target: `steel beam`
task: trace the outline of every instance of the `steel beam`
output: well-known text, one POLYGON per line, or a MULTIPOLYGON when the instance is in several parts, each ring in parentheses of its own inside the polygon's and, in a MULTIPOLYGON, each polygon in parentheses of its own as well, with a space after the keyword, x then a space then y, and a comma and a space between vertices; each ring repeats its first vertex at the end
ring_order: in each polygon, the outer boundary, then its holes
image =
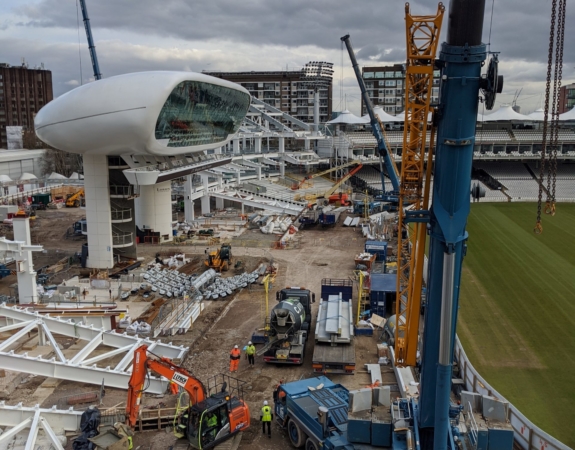
POLYGON ((25 450, 32 450, 35 448, 36 440, 38 435, 40 419, 40 412, 38 409, 35 413, 30 426, 30 430, 27 441, 26 440, 25 450))
POLYGON ((54 337, 48 328, 45 324, 45 323, 40 320, 39 320, 37 326, 38 324, 38 332, 40 333, 42 328, 43 329, 45 334, 48 338, 56 354, 57 355, 61 362, 66 362, 66 359, 60 349, 59 346, 54 337))
POLYGON ((103 332, 101 332, 95 337, 90 341, 70 360, 69 359, 70 364, 82 364, 83 361, 101 344, 102 340, 103 332))
POLYGON ((56 450, 64 450, 64 447, 62 446, 55 433, 45 418, 41 416, 40 419, 40 424, 44 430, 47 436, 56 450))
POLYGON ((95 363, 117 355, 128 351, 133 349, 133 345, 129 345, 124 347, 112 350, 112 351, 96 356, 92 358, 81 361, 81 365, 89 366, 95 363))
POLYGON ((27 428, 32 422, 32 416, 14 425, 10 430, 6 431, 0 435, 0 443, 8 442, 17 434, 21 431, 27 428))
POLYGON ((35 328, 38 326, 37 321, 29 322, 27 320, 27 324, 19 331, 1 343, 0 344, 0 352, 4 351, 35 328))
MULTIPOLYGON (((0 404, 0 426, 5 427, 15 427, 20 426, 23 421, 29 420, 30 424, 37 410, 40 411, 42 417, 51 427, 64 429, 66 431, 79 431, 82 412, 75 411, 71 408, 67 410, 58 410, 55 406, 51 408, 40 408, 38 404, 34 407, 25 407, 20 403, 16 405, 7 405, 3 400, 0 404)), ((0 435, 0 442, 4 437, 10 430, 0 435)), ((19 431, 25 428, 28 425, 24 425, 19 431)))
MULTIPOLYGON (((82 340, 91 341, 103 331, 102 344, 116 348, 122 348, 137 342, 149 345, 155 341, 147 339, 143 339, 137 336, 131 336, 126 333, 121 334, 77 323, 70 320, 64 320, 58 317, 52 317, 33 312, 27 309, 16 307, 8 307, 4 304, 0 304, 0 316, 4 316, 11 319, 24 322, 29 322, 36 319, 41 319, 51 333, 72 337, 82 340)), ((165 344, 158 341, 155 352, 155 354, 172 359, 182 359, 189 349, 182 345, 176 346, 169 343, 165 344)), ((0 346, 0 350, 5 347, 6 340, 0 346)))
POLYGON ((31 321, 23 322, 16 322, 10 325, 6 325, 6 326, 0 328, 0 333, 1 333, 24 327, 31 323, 36 322, 33 320, 29 320, 31 321))
MULTIPOLYGON (((109 367, 105 368, 101 368, 94 366, 90 367, 77 365, 72 365, 68 362, 65 363, 58 361, 54 358, 47 360, 40 357, 30 357, 26 355, 19 355, 12 352, 8 353, 0 353, 0 368, 8 370, 12 370, 16 367, 22 372, 65 380, 79 382, 88 383, 100 386, 103 379, 105 386, 123 389, 127 389, 131 373, 112 369, 109 367)), ((145 391, 155 394, 161 394, 165 392, 168 384, 167 380, 149 376, 149 386, 145 391)))

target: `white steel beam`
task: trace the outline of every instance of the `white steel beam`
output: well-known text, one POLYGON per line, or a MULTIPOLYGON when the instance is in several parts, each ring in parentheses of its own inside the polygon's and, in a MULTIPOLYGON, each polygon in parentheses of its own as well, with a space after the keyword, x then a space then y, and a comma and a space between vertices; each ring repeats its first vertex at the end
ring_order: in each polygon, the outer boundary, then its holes
POLYGON ((81 365, 89 366, 95 363, 117 355, 133 349, 133 345, 128 345, 128 346, 116 349, 83 361, 82 360, 81 365))
MULTIPOLYGON (((116 348, 122 348, 137 342, 142 344, 151 345, 154 341, 147 339, 142 339, 137 336, 132 336, 125 333, 120 334, 113 331, 108 332, 103 329, 76 323, 70 320, 63 320, 58 317, 43 316, 30 310, 17 307, 8 307, 4 304, 0 304, 0 316, 23 322, 29 322, 40 318, 52 334, 57 334, 72 337, 83 340, 91 341, 104 330, 102 344, 116 348)), ((170 343, 165 344, 158 340, 155 349, 155 354, 172 359, 182 359, 188 351, 187 347, 181 345, 177 346, 170 343)), ((4 346, 6 341, 0 344, 0 349, 4 346)))
POLYGON ((99 333, 99 334, 90 341, 70 360, 70 364, 79 364, 83 362, 102 342, 103 331, 99 333))
MULTIPOLYGON (((16 366, 19 371, 36 375, 78 382, 94 384, 100 386, 103 379, 105 386, 123 389, 127 389, 129 380, 131 374, 127 372, 115 370, 108 367, 104 369, 95 366, 89 367, 69 364, 58 361, 54 358, 47 360, 40 357, 29 357, 25 354, 19 355, 12 352, 7 353, 0 353, 0 368, 8 370, 13 370, 16 366)), ((155 394, 161 394, 166 391, 168 380, 150 376, 149 379, 149 386, 146 391, 155 394)))
POLYGON ((0 344, 0 352, 4 351, 16 342, 21 338, 25 336, 25 335, 36 327, 37 327, 37 321, 32 321, 34 322, 29 322, 19 331, 1 343, 0 344))
POLYGON ((50 331, 45 324, 45 323, 40 320, 39 321, 38 326, 38 330, 39 334, 41 331, 40 327, 44 330, 45 334, 48 338, 56 354, 60 360, 60 361, 65 363, 66 359, 63 354, 59 346, 54 337, 50 331))
POLYGON ((33 450, 35 447, 37 437, 39 429, 40 417, 40 410, 37 410, 34 415, 34 417, 30 426, 30 430, 27 441, 26 440, 25 450, 33 450))
MULTIPOLYGON (((7 405, 4 401, 0 401, 0 427, 15 427, 20 426, 22 422, 28 420, 31 422, 37 410, 41 412, 42 417, 51 427, 63 429, 66 431, 79 431, 82 412, 73 410, 73 408, 66 410, 58 410, 55 406, 51 408, 40 408, 38 404, 34 407, 25 407, 20 403, 16 405, 7 405)), ((0 435, 0 441, 4 438, 5 434, 12 431, 9 430, 0 435)), ((25 428, 26 424, 15 433, 25 428)))
POLYGON ((64 450, 64 448, 57 437, 55 433, 45 418, 41 416, 40 419, 40 424, 44 430, 52 445, 56 450, 64 450))
POLYGON ((6 443, 10 441, 13 437, 21 431, 27 428, 32 422, 32 417, 30 417, 14 425, 10 430, 3 432, 0 436, 0 443, 6 443))
POLYGON ((135 342, 137 343, 134 343, 131 349, 127 351, 125 355, 119 363, 115 366, 114 370, 119 371, 125 371, 128 366, 131 362, 132 361, 134 352, 141 344, 140 342, 135 342))
POLYGON ((0 328, 0 333, 1 333, 24 327, 31 323, 35 322, 35 320, 29 320, 31 321, 23 322, 16 322, 10 325, 6 325, 6 326, 0 328))

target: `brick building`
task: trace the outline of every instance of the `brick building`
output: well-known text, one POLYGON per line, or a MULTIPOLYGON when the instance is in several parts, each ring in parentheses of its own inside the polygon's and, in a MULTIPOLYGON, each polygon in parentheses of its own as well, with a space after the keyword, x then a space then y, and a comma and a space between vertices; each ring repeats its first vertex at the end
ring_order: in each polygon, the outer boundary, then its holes
MULTIPOLYGON (((298 119, 307 123, 313 123, 313 90, 303 84, 301 79, 302 71, 263 71, 259 72, 204 72, 205 74, 234 82, 241 85, 249 91, 251 95, 298 119)), ((320 123, 324 123, 331 119, 332 109, 332 86, 331 82, 327 88, 319 89, 320 105, 320 123)))
POLYGON ((560 88, 559 101, 559 107, 558 111, 560 115, 572 109, 575 105, 575 83, 571 83, 560 88))
POLYGON ((7 148, 6 126, 21 126, 25 128, 32 127, 35 114, 47 103, 53 99, 52 76, 51 71, 37 68, 29 69, 27 65, 15 66, 0 62, 0 148, 7 148))

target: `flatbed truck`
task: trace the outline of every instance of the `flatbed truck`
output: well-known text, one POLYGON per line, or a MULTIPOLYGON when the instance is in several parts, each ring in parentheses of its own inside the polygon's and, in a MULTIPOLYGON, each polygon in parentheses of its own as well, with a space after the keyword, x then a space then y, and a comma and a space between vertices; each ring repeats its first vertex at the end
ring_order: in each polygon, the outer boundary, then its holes
MULTIPOLYGON (((314 348, 312 360, 312 365, 314 373, 319 374, 354 374, 356 363, 355 348, 353 340, 348 344, 339 344, 335 346, 325 343, 316 342, 314 348)), ((351 280, 347 279, 322 279, 321 290, 321 298, 327 300, 330 295, 337 295, 341 294, 343 300, 352 302, 353 284, 351 280)))

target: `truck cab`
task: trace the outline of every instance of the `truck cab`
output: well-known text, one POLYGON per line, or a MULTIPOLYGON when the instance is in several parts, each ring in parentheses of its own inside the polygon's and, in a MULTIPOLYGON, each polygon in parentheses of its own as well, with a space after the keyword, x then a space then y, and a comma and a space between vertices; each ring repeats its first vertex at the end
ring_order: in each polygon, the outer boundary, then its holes
POLYGON ((302 380, 279 385, 274 392, 274 417, 278 424, 287 431, 291 444, 297 448, 305 446, 305 450, 317 450, 321 448, 329 450, 350 450, 355 447, 348 442, 345 436, 347 430, 349 393, 347 389, 341 385, 334 383, 324 376, 302 380))

